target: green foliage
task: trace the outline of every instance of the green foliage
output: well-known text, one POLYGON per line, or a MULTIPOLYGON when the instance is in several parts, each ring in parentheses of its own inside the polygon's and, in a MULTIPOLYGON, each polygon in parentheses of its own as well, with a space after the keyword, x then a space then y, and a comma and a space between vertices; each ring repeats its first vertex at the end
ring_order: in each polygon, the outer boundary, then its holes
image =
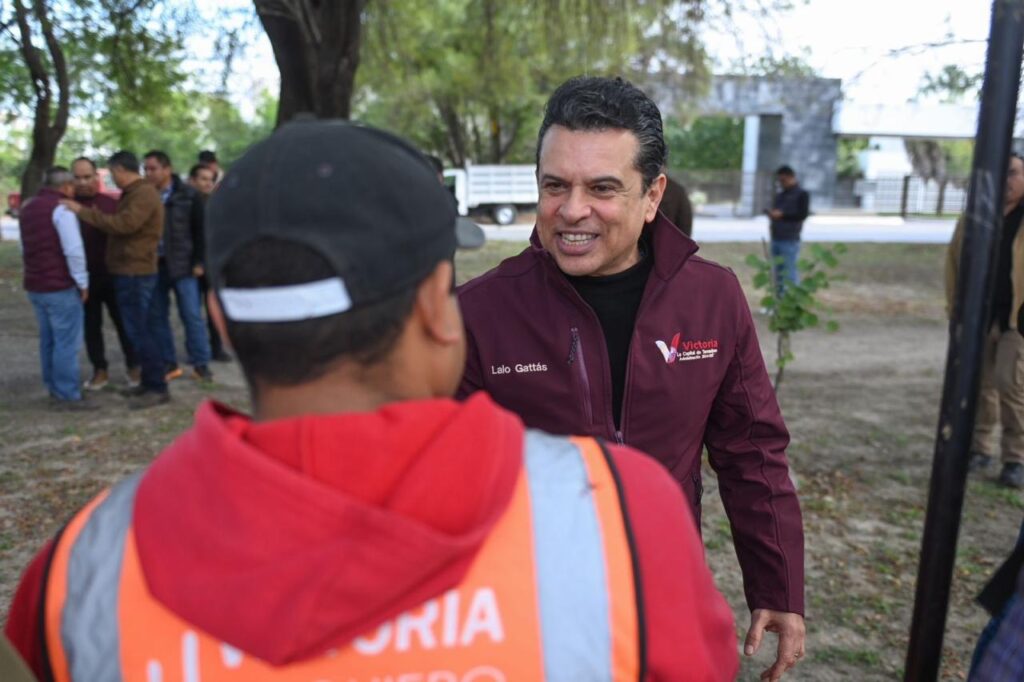
POLYGON ((981 72, 969 73, 957 64, 950 64, 943 66, 937 73, 926 73, 919 91, 920 95, 938 95, 944 103, 957 103, 970 96, 976 98, 982 85, 983 76, 981 72))
POLYGON ((679 170, 739 170, 742 166, 744 124, 742 120, 721 116, 698 117, 689 127, 684 127, 676 117, 667 118, 665 124, 665 136, 669 151, 669 167, 679 170))
POLYGON ((812 78, 820 76, 818 72, 808 61, 809 52, 805 49, 800 55, 787 55, 777 56, 773 54, 763 55, 752 59, 746 58, 733 68, 746 75, 764 77, 812 78))
POLYGON ((753 283, 755 288, 765 292, 760 303, 769 316, 769 329, 778 335, 776 360, 777 372, 775 382, 776 391, 781 384, 785 367, 795 359, 790 347, 790 334, 824 324, 828 331, 837 332, 840 324, 831 317, 831 312, 818 298, 819 292, 829 288, 838 278, 830 272, 839 266, 839 257, 847 251, 845 244, 837 244, 830 248, 812 242, 805 247, 805 252, 798 262, 798 268, 801 274, 799 284, 786 283, 780 290, 776 282, 776 266, 782 263, 781 258, 771 260, 754 254, 747 255, 746 263, 754 269, 753 283))
POLYGON ((673 72, 707 76, 707 60, 693 27, 700 19, 686 10, 703 5, 702 0, 644 2, 553 0, 529 2, 502 2, 498 0, 407 0, 368 4, 364 18, 365 32, 353 116, 403 134, 428 151, 438 153, 457 165, 472 162, 532 162, 543 103, 557 85, 569 77, 581 73, 631 75, 657 47, 658 60, 672 65, 673 72))
POLYGON ((839 138, 837 144, 837 165, 836 163, 837 175, 840 178, 860 178, 862 174, 858 157, 859 152, 866 150, 870 142, 865 138, 839 138))

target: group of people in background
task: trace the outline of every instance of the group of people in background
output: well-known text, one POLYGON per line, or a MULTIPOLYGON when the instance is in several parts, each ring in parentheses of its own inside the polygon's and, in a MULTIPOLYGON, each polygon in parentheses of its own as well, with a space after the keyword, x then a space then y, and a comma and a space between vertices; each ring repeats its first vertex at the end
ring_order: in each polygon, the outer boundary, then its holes
POLYGON ((132 152, 119 151, 106 160, 111 179, 120 191, 119 199, 104 190, 96 162, 84 156, 74 160, 69 168, 56 165, 46 171, 41 189, 23 205, 19 218, 24 268, 24 284, 39 324, 42 377, 54 406, 63 409, 92 409, 83 391, 99 391, 111 382, 103 331, 103 309, 115 326, 124 359, 128 385, 124 392, 133 408, 151 407, 169 401, 168 382, 183 376, 171 323, 170 301, 172 292, 184 332, 187 360, 195 380, 212 381, 211 362, 231 360, 203 309, 206 284, 204 265, 205 203, 222 174, 214 151, 202 151, 185 180, 176 173, 170 157, 163 151, 153 150, 145 154, 142 165, 132 152), (83 338, 92 368, 91 378, 82 383, 78 357, 83 338))

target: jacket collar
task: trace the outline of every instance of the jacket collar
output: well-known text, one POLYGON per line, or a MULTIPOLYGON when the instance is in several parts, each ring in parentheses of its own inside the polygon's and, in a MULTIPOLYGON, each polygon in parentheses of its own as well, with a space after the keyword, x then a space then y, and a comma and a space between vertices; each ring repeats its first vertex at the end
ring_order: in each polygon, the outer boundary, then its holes
MULTIPOLYGON (((654 220, 644 226, 643 233, 653 246, 654 264, 653 273, 663 280, 669 281, 699 248, 695 241, 681 232, 659 211, 654 220)), ((557 270, 557 264, 540 243, 536 225, 530 237, 531 246, 538 256, 543 256, 557 270)))

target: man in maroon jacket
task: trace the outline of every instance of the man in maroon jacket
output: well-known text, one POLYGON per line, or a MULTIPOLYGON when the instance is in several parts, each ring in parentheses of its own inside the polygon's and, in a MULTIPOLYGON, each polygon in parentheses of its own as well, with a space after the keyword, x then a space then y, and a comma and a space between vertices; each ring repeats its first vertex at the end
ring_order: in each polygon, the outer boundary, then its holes
POLYGON ((804 652, 803 539, 801 514, 784 455, 789 438, 763 362, 750 312, 737 277, 725 268, 696 256, 697 245, 657 212, 665 185, 666 149, 658 107, 638 89, 620 79, 575 78, 562 85, 549 100, 538 140, 539 205, 531 247, 460 289, 469 347, 460 396, 484 389, 501 405, 518 413, 529 426, 558 433, 583 433, 630 445, 654 456, 674 475, 699 520, 702 447, 707 447, 730 521, 752 614, 744 652, 754 654, 765 631, 779 633, 778 657, 766 676, 776 681, 804 652))
MULTIPOLYGON (((114 324, 125 361, 130 383, 139 383, 139 370, 135 355, 122 323, 112 279, 106 267, 106 234, 87 222, 79 221, 90 280, 90 295, 84 306, 85 319, 84 332, 87 353, 93 368, 93 374, 84 387, 89 390, 99 390, 107 385, 109 378, 102 327, 104 306, 114 324)), ((99 178, 95 163, 87 157, 80 157, 72 163, 71 170, 74 177, 75 200, 84 206, 95 207, 105 214, 113 214, 117 207, 117 200, 99 192, 99 178)))

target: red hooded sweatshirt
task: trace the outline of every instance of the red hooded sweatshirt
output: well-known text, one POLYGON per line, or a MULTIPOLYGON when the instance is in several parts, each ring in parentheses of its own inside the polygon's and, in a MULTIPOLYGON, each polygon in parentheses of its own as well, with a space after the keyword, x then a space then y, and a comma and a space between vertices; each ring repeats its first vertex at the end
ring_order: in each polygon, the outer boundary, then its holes
MULTIPOLYGON (((395 403, 371 413, 308 416, 261 423, 209 402, 199 408, 195 425, 158 457, 141 480, 133 523, 143 571, 152 594, 172 611, 210 634, 262 660, 278 665, 317 656, 456 586, 509 502, 522 466, 523 425, 482 393, 463 404, 448 400, 395 403)), ((734 677, 738 660, 731 614, 706 568, 696 530, 673 480, 653 460, 621 446, 612 450, 622 481, 639 556, 647 640, 648 680, 726 680, 734 677)), ((29 566, 13 602, 5 633, 37 673, 44 671, 38 628, 41 588, 52 543, 29 566)))

